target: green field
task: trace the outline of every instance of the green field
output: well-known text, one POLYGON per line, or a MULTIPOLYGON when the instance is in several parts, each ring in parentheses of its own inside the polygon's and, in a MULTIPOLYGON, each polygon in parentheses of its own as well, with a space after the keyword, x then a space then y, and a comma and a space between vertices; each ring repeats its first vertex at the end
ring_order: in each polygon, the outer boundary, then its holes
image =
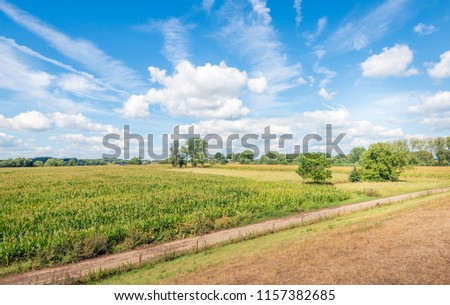
POLYGON ((55 168, 14 168, 0 169, 0 276, 33 268, 76 261, 104 254, 128 250, 144 244, 157 243, 181 238, 308 210, 323 208, 367 199, 450 185, 450 168, 426 167, 406 172, 401 183, 348 183, 346 177, 351 168, 339 167, 334 168, 333 185, 313 185, 303 183, 300 177, 294 173, 295 167, 289 166, 228 165, 205 168, 173 169, 167 166, 148 165, 142 166, 65 167, 55 168))

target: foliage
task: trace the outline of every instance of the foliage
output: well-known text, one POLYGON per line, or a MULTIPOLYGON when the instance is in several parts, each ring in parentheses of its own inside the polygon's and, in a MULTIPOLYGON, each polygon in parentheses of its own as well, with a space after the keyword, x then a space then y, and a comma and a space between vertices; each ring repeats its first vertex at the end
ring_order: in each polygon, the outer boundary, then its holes
POLYGON ((240 155, 240 159, 239 159, 241 163, 244 162, 244 163, 248 163, 248 161, 253 161, 254 157, 254 152, 251 150, 244 150, 240 155))
POLYGON ((67 166, 76 166, 77 164, 77 160, 74 158, 70 159, 67 163, 67 166))
POLYGON ((51 158, 47 160, 44 164, 44 166, 48 167, 59 166, 63 166, 64 164, 64 160, 60 159, 57 159, 51 158))
POLYGON ((142 160, 140 158, 136 157, 133 158, 128 161, 129 166, 130 165, 140 165, 142 164, 142 160))
POLYGON ((366 149, 363 147, 355 147, 354 149, 353 147, 348 157, 349 161, 352 163, 359 163, 361 155, 365 152, 366 149))
POLYGON ((349 177, 349 181, 352 182, 360 182, 362 179, 360 170, 359 170, 355 167, 353 167, 353 169, 350 174, 349 177))
POLYGON ((207 160, 206 155, 206 151, 208 144, 207 142, 199 138, 190 138, 187 142, 187 153, 191 162, 192 166, 195 166, 199 163, 203 165, 207 160))
POLYGON ((45 165, 44 164, 42 161, 38 160, 34 162, 33 165, 33 166, 37 167, 41 167, 45 165))
POLYGON ((363 180, 372 181, 398 181, 400 174, 408 168, 408 152, 403 147, 390 143, 377 143, 371 145, 368 150, 363 153, 360 160, 360 164, 362 169, 362 176, 363 180))
POLYGON ((327 160, 326 155, 318 153, 309 153, 308 155, 304 155, 301 157, 299 166, 296 172, 304 179, 311 179, 316 183, 323 182, 327 179, 331 178, 332 176, 331 170, 328 168, 331 168, 331 164, 329 160, 327 160))

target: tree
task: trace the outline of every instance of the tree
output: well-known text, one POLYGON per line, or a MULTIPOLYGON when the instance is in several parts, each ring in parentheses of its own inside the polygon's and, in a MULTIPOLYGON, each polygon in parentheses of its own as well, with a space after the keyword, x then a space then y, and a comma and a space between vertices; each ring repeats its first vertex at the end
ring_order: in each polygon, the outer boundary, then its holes
POLYGON ((360 160, 360 164, 362 169, 362 176, 363 180, 374 181, 398 181, 400 174, 408 168, 408 152, 403 149, 402 147, 393 145, 392 143, 375 143, 370 146, 368 150, 363 153, 360 160))
POLYGON ((140 158, 136 157, 133 158, 128 161, 129 166, 130 165, 140 165, 142 164, 142 160, 140 158))
POLYGON ((33 165, 33 166, 37 167, 41 167, 45 165, 44 164, 42 161, 38 160, 34 162, 33 165))
POLYGON ((214 158, 215 160, 220 162, 221 161, 225 160, 225 155, 220 152, 217 152, 214 156, 214 158))
POLYGON ((241 163, 242 161, 246 162, 253 161, 254 157, 254 152, 251 150, 246 150, 240 154, 240 159, 241 163))
POLYGON ((356 147, 352 149, 349 156, 349 161, 352 163, 359 163, 361 155, 365 152, 366 149, 363 147, 356 147))
POLYGON ((44 164, 44 166, 48 167, 57 166, 62 166, 64 165, 64 161, 60 159, 51 158, 47 160, 44 164))
POLYGON ((207 160, 206 155, 206 151, 208 144, 207 142, 199 138, 189 138, 187 142, 187 150, 192 166, 196 166, 199 163, 203 164, 207 160))
POLYGON ((331 165, 330 161, 326 157, 326 155, 318 153, 309 153, 300 157, 300 162, 299 167, 296 172, 304 179, 310 179, 314 181, 314 183, 318 183, 325 182, 325 180, 332 177, 332 173, 330 169, 331 165))
POLYGON ((170 162, 174 168, 175 167, 180 163, 180 155, 179 146, 179 142, 178 140, 174 140, 174 142, 170 147, 170 151, 171 155, 169 159, 170 159, 170 162))
POLYGON ((70 159, 67 163, 67 166, 76 166, 77 164, 77 160, 74 158, 70 159))
POLYGON ((349 181, 352 182, 360 182, 361 180, 361 172, 355 167, 354 167, 349 176, 349 181))

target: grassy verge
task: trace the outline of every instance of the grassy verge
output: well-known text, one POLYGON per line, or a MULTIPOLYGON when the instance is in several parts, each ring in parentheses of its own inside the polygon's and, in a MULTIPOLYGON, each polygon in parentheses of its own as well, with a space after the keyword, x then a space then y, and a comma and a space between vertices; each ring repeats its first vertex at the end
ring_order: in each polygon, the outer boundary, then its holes
MULTIPOLYGON (((384 277, 371 269, 370 255, 375 255, 363 250, 380 251, 375 261, 381 264, 385 262, 394 269, 397 267, 401 269, 395 283, 408 282, 408 273, 412 270, 404 270, 409 258, 418 270, 428 269, 417 276, 419 283, 438 283, 449 280, 445 275, 446 267, 430 260, 437 254, 437 258, 449 259, 449 252, 436 244, 442 236, 441 229, 448 233, 449 228, 434 228, 432 222, 421 229, 422 233, 410 232, 413 236, 423 237, 425 243, 429 236, 423 233, 435 234, 429 247, 422 249, 419 242, 411 244, 410 235, 402 236, 404 230, 419 217, 433 217, 437 219, 442 208, 446 206, 448 215, 450 201, 447 194, 439 194, 342 216, 337 218, 268 235, 251 240, 210 249, 204 252, 184 256, 156 264, 151 264, 124 272, 116 271, 117 273, 107 278, 93 277, 86 283, 111 284, 211 283, 241 284, 246 283, 300 283, 293 270, 300 272, 295 265, 289 266, 292 256, 301 256, 305 251, 311 255, 298 263, 309 270, 315 283, 371 283, 389 283, 390 277, 384 277), (393 239, 389 247, 374 250, 370 249, 371 238, 378 235, 378 242, 382 247, 386 246, 386 240, 393 239), (355 279, 355 282, 345 277, 346 272, 351 273, 355 270, 368 275, 364 278, 355 279), (396 255, 388 255, 397 248, 408 258, 403 260, 404 264, 396 264, 396 255), (326 246, 334 247, 335 257, 328 257, 322 252, 313 253, 326 246), (326 278, 326 270, 322 270, 321 265, 332 266, 327 270, 343 277, 326 278), (346 249, 339 249, 340 238, 345 238, 348 254, 340 253, 346 249), (427 258, 418 256, 416 261, 414 256, 419 250, 427 252, 427 258), (392 236, 385 236, 378 234, 377 230, 387 230, 392 236), (341 261, 346 261, 347 265, 331 268, 341 261), (430 278, 423 277, 430 272, 430 278), (402 251, 405 247, 411 251, 402 251), (355 260, 358 256, 362 261, 355 260), (286 273, 280 272, 285 269, 286 273)), ((376 271, 390 274, 390 270, 381 268, 376 271)), ((374 247, 381 247, 374 242, 374 247)))

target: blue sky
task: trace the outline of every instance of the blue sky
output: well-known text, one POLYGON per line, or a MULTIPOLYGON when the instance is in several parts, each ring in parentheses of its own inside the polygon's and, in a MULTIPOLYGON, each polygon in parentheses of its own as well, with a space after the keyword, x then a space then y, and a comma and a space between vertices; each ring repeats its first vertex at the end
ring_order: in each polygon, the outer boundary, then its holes
MULTIPOLYGON (((341 146, 347 151, 354 146, 415 136, 424 137, 449 135, 450 126, 450 1, 391 0, 377 1, 287 0, 164 1, 164 5, 155 1, 8 1, 0 0, 0 158, 23 156, 88 157, 95 158, 108 151, 102 145, 103 135, 113 132, 121 133, 125 124, 129 124, 134 133, 159 135, 171 132, 174 126, 181 125, 184 129, 193 124, 201 134, 261 133, 268 124, 276 134, 293 133, 297 145, 307 133, 323 133, 325 124, 333 124, 335 133, 347 132, 341 146)), ((319 142, 316 149, 324 149, 319 142)))

